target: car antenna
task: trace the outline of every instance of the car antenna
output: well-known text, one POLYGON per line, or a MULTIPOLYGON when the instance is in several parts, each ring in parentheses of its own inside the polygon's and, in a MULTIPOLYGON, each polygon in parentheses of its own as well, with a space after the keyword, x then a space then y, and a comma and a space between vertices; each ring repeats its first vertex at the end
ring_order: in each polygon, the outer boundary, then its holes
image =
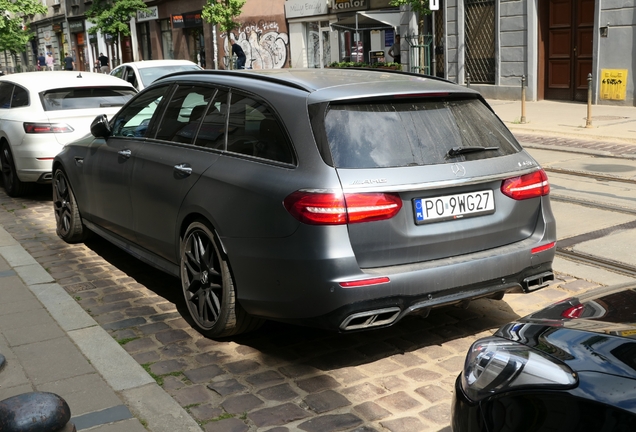
POLYGON ((80 71, 77 77, 78 78, 83 78, 81 74, 81 71, 80 71))

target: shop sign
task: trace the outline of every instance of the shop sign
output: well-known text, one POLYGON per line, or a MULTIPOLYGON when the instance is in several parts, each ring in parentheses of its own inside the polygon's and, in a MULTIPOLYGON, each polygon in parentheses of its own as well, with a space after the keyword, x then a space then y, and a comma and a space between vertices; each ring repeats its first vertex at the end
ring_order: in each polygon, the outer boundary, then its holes
POLYGON ((192 12, 181 14, 176 15, 172 15, 172 24, 173 28, 185 28, 200 27, 203 25, 201 15, 201 10, 196 12, 192 12))
POLYGON ((69 21, 69 29, 71 33, 76 33, 83 32, 84 30, 84 26, 83 21, 69 21))
POLYGON ((333 1, 332 5, 332 9, 336 11, 359 10, 366 10, 368 6, 367 0, 331 0, 333 1))
POLYGON ((306 16, 323 15, 328 13, 327 3, 323 0, 287 0, 285 3, 285 12, 287 18, 292 18, 306 16))
POLYGON ((136 21, 139 22, 154 20, 158 19, 159 18, 158 11, 158 7, 156 6, 150 6, 148 7, 149 11, 137 11, 137 16, 136 21))

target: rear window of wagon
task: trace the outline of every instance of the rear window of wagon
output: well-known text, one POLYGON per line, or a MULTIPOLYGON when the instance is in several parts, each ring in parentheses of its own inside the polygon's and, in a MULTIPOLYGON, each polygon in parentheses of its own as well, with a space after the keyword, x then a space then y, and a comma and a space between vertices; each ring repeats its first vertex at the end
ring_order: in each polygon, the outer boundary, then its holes
POLYGON ((395 101, 376 103, 330 105, 325 117, 324 126, 334 166, 341 168, 365 168, 419 166, 489 158, 512 154, 521 150, 520 146, 502 122, 479 99, 435 100, 395 101), (449 156, 448 152, 452 148, 469 146, 498 147, 493 150, 449 156))
POLYGON ((40 93, 41 100, 45 111, 84 109, 110 107, 121 107, 137 93, 130 87, 114 87, 84 87, 53 89, 45 91, 40 93))

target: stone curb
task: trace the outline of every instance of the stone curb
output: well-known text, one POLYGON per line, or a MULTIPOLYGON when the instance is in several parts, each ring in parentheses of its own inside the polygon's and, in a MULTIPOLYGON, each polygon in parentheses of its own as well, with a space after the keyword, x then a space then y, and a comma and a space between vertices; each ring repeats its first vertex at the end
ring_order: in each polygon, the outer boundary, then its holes
POLYGON ((48 311, 53 318, 80 350, 110 387, 121 396, 132 411, 147 423, 146 428, 152 432, 172 432, 177 431, 200 432, 201 428, 196 422, 171 396, 167 394, 143 368, 59 285, 54 280, 42 266, 5 230, 0 225, 0 254, 9 264, 48 311))

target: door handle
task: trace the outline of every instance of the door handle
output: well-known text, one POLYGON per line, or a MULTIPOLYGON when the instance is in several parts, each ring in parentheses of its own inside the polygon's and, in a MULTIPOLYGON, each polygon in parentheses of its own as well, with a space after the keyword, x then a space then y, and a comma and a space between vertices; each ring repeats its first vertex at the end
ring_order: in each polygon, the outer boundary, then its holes
POLYGON ((187 176, 191 174, 192 174, 192 169, 190 165, 185 163, 181 163, 183 164, 178 164, 174 166, 174 169, 180 173, 185 175, 187 176))
POLYGON ((132 153, 129 149, 119 150, 118 153, 119 155, 125 158, 130 158, 132 154, 132 153))

